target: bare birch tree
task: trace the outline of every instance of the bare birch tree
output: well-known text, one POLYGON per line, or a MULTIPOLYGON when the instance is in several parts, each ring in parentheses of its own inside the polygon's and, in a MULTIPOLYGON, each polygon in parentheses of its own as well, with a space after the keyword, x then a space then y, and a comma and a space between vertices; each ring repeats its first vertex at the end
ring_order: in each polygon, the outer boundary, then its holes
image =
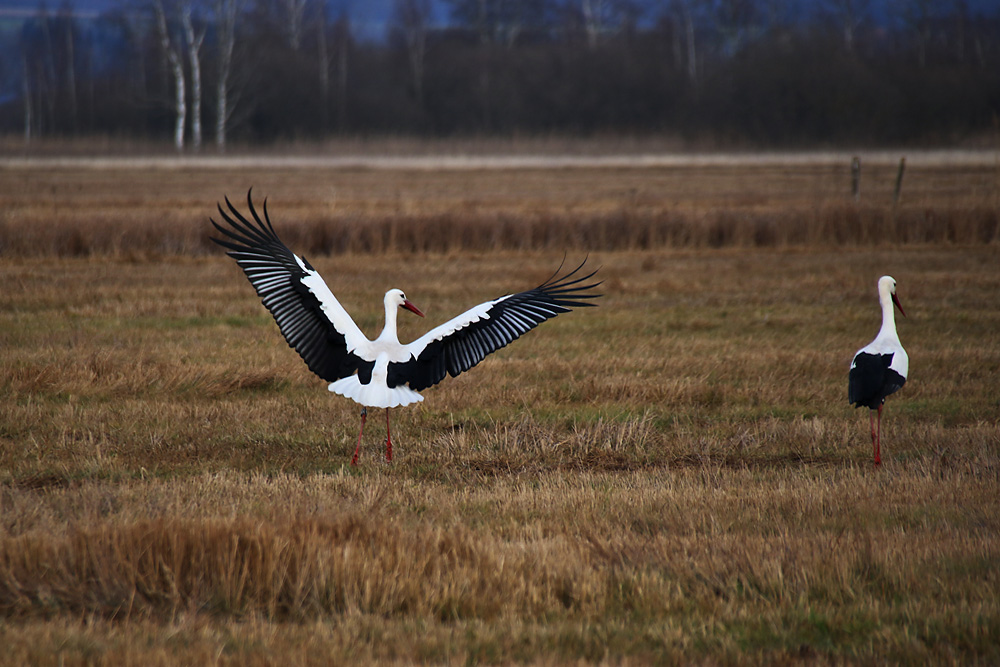
POLYGON ((303 26, 308 0, 279 0, 280 5, 285 13, 286 27, 290 48, 294 51, 298 51, 301 47, 303 32, 303 26))
POLYGON ((680 42, 680 36, 683 35, 683 48, 685 68, 689 80, 692 84, 696 84, 698 80, 698 61, 694 12, 691 5, 696 0, 672 0, 670 13, 674 16, 674 21, 677 28, 677 51, 681 53, 680 42))
POLYGON ((76 70, 75 41, 75 29, 72 5, 66 0, 61 6, 57 18, 57 26, 63 33, 65 64, 64 72, 67 101, 70 117, 70 126, 73 131, 77 129, 78 123, 77 74, 76 70))
POLYGON ((201 122, 202 110, 202 87, 200 51, 208 27, 204 23, 196 28, 193 17, 193 8, 191 4, 185 4, 181 11, 181 19, 187 48, 188 62, 191 74, 191 95, 192 145, 196 151, 201 148, 202 140, 202 126, 201 122))
POLYGON ((232 113, 229 94, 229 85, 236 35, 237 21, 246 0, 214 0, 214 10, 217 33, 218 69, 216 84, 216 112, 215 143, 220 152, 225 149, 229 121, 232 113))
POLYGON ((179 49, 172 38, 164 7, 163 0, 155 0, 153 6, 162 49, 169 63, 175 84, 175 125, 174 138, 175 148, 179 151, 183 150, 185 141, 187 113, 187 106, 185 94, 186 88, 185 72, 179 49))
POLYGON ((588 48, 593 50, 610 36, 620 34, 633 26, 638 12, 637 6, 630 0, 579 0, 580 12, 588 48))
POLYGON ((609 21, 611 13, 610 0, 581 0, 581 9, 587 41, 588 48, 594 49, 609 28, 609 21))

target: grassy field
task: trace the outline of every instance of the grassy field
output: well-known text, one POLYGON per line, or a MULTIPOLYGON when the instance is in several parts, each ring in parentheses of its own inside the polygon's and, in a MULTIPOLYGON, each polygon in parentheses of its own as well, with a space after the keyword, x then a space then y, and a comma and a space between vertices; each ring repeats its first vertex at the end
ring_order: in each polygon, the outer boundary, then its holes
POLYGON ((238 169, 0 169, 0 372, 0 663, 15 664, 665 663, 1000 663, 1000 206, 995 167, 913 167, 902 201, 893 206, 889 164, 857 204, 849 198, 847 167, 412 171, 376 170, 272 170, 263 165, 238 169), (208 243, 208 217, 223 194, 241 200, 250 185, 266 197, 277 229, 317 267, 365 331, 377 332, 384 289, 400 285, 429 318, 400 317, 403 341, 485 299, 539 284, 563 261, 588 255, 604 279, 599 307, 560 316, 461 376, 424 392, 425 403, 393 412, 394 462, 384 462, 382 412, 369 419, 360 467, 348 467, 359 422, 357 406, 328 392, 284 342, 236 265, 208 243), (867 414, 846 404, 847 363, 880 326, 875 280, 892 273, 908 316, 896 321, 911 360, 910 381, 888 401, 883 421, 883 467, 872 468, 867 414))

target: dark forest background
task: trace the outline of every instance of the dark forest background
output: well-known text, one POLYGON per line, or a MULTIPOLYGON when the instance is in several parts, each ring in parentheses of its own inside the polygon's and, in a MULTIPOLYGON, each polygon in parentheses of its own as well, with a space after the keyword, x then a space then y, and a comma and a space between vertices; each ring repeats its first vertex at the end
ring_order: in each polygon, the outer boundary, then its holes
POLYGON ((379 39, 362 35, 347 6, 334 0, 138 0, 96 13, 77 13, 72 4, 40 5, 28 15, 0 15, 0 135, 22 135, 26 139, 99 136, 170 141, 182 150, 223 149, 228 142, 260 143, 351 136, 524 136, 663 135, 702 145, 795 147, 851 143, 949 145, 996 141, 1000 111, 1000 8, 960 0, 821 0, 809 3, 753 0, 452 0, 432 5, 431 0, 394 0, 379 39))

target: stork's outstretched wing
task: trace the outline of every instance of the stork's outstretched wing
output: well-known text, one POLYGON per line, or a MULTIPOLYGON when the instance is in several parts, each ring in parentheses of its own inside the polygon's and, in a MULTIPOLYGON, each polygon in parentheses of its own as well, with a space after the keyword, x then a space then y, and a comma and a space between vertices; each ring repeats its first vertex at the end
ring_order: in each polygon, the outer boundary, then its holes
POLYGON ((597 271, 575 277, 583 268, 586 260, 575 269, 559 278, 557 272, 547 281, 536 288, 480 304, 443 324, 406 346, 413 357, 408 361, 388 364, 388 386, 393 387, 405 384, 418 391, 438 383, 448 374, 454 377, 476 365, 491 353, 503 347, 546 320, 577 307, 587 307, 597 305, 588 301, 602 295, 585 292, 599 286, 600 282, 587 282, 597 271))
POLYGON ((248 190, 247 201, 253 222, 247 220, 226 197, 227 211, 219 204, 218 211, 228 227, 212 221, 212 225, 227 238, 211 240, 228 250, 227 254, 235 259, 274 318, 289 345, 297 351, 311 371, 323 379, 331 382, 359 371, 370 378, 372 364, 362 359, 354 352, 369 342, 320 276, 306 260, 294 254, 277 236, 270 222, 265 201, 263 222, 256 211, 248 190))

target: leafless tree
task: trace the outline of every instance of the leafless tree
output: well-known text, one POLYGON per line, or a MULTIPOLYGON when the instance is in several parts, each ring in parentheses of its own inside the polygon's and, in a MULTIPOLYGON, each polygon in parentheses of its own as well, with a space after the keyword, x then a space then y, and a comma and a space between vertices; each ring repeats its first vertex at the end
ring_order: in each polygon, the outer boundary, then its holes
POLYGON ((449 0, 454 18, 475 31, 478 37, 478 75, 477 90, 481 114, 481 122, 484 127, 489 127, 493 121, 493 71, 496 45, 504 45, 509 51, 513 46, 531 12, 539 12, 544 3, 535 0, 449 0))
POLYGON ((671 0, 671 11, 672 19, 677 27, 675 41, 677 45, 676 51, 680 52, 680 36, 683 35, 684 53, 684 60, 688 78, 693 85, 698 81, 698 58, 696 38, 694 10, 692 6, 697 0, 671 0))
POLYGON ((418 107, 423 110, 424 104, 424 82, 425 72, 426 44, 431 6, 430 0, 394 0, 394 23, 402 37, 406 52, 409 66, 411 82, 418 107))
POLYGON ((208 27, 203 23, 196 28, 193 17, 193 8, 191 4, 185 4, 181 10, 181 17, 188 57, 188 63, 191 75, 191 95, 192 145, 196 150, 200 149, 202 142, 202 126, 201 122, 202 108, 202 84, 200 51, 208 27))
POLYGON ((298 51, 301 47, 304 28, 303 26, 308 0, 279 0, 279 3, 285 15, 286 26, 286 30, 289 42, 289 47, 294 51, 298 51))
POLYGON ((44 1, 39 7, 39 23, 42 35, 42 51, 36 79, 36 92, 39 96, 39 113, 44 115, 39 117, 39 121, 48 121, 47 126, 54 128, 57 108, 58 74, 56 64, 54 40, 52 36, 51 21, 44 1))
POLYGON ((152 34, 158 34, 158 28, 149 21, 149 4, 120 9, 114 13, 114 20, 123 34, 128 45, 127 57, 123 63, 128 81, 122 96, 133 104, 143 104, 149 87, 147 64, 152 55, 146 47, 152 34))
POLYGON ((967 0, 953 0, 950 4, 954 19, 954 42, 955 56, 958 62, 964 62, 966 57, 966 39, 967 27, 969 23, 969 9, 967 0))
POLYGON ((890 6, 912 35, 915 40, 917 55, 917 61, 920 68, 926 67, 928 52, 931 40, 932 6, 931 0, 895 0, 890 6))
POLYGON ((868 19, 870 11, 870 0, 825 0, 824 7, 831 17, 839 26, 843 34, 844 47, 848 54, 854 54, 857 35, 857 31, 868 19))
MULTIPOLYGON (((452 14, 459 22, 475 29, 482 44, 497 44, 511 49, 525 29, 535 24, 541 23, 546 10, 546 2, 542 0, 447 0, 452 8, 452 14)), ((582 0, 569 0, 574 3, 582 0)))
POLYGON ((67 96, 67 105, 69 110, 71 129, 77 130, 78 116, 77 81, 74 31, 75 31, 73 11, 72 5, 67 0, 61 5, 58 15, 58 26, 63 33, 65 68, 65 85, 67 96))
POLYGON ((624 0, 579 0, 581 13, 586 34, 588 48, 593 49, 609 34, 615 32, 623 25, 628 8, 624 0))
POLYGON ((32 102, 32 95, 30 69, 28 62, 28 57, 26 53, 22 53, 22 60, 23 74, 22 78, 24 107, 24 139, 25 143, 30 143, 32 139, 32 131, 34 120, 34 112, 32 102))
POLYGON ((164 7, 163 0, 155 0, 153 6, 161 47, 168 62, 173 76, 175 92, 174 98, 175 114, 175 125, 174 138, 175 148, 179 151, 183 150, 185 142, 186 124, 188 110, 185 96, 186 86, 185 72, 181 55, 180 49, 172 35, 164 7))
POLYGON ((348 15, 345 11, 334 23, 333 30, 336 65, 336 82, 337 128, 342 132, 347 129, 348 119, 347 92, 349 79, 350 53, 353 40, 351 23, 348 15))
POLYGON ((322 129, 327 130, 330 111, 330 59, 327 35, 327 13, 326 0, 322 0, 315 5, 316 17, 314 24, 316 29, 317 45, 318 74, 320 91, 322 129))
POLYGON ((232 111, 230 103, 230 92, 229 88, 238 19, 245 4, 245 0, 214 0, 214 17, 217 31, 218 69, 216 83, 216 112, 215 141, 217 148, 221 151, 225 150, 228 126, 232 111))
POLYGON ((750 39, 760 32, 758 9, 756 3, 751 0, 720 0, 715 4, 714 13, 714 21, 723 39, 723 50, 726 55, 731 56, 737 54, 750 39))

